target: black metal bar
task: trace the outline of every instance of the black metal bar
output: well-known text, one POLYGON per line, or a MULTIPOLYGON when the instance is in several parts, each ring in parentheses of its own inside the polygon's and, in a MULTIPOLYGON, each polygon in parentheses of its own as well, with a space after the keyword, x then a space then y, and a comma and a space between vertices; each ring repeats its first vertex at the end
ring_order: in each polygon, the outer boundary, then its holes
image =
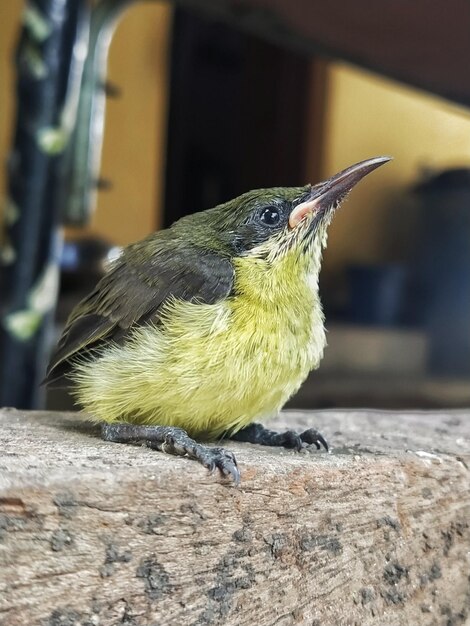
POLYGON ((17 116, 13 147, 8 165, 9 195, 4 216, 4 233, 0 261, 0 404, 26 408, 37 407, 40 401, 39 385, 43 372, 48 335, 51 331, 57 293, 58 273, 60 193, 63 156, 74 122, 74 101, 70 99, 72 71, 82 52, 76 45, 86 12, 86 0, 30 0, 25 8, 23 24, 16 57, 17 73, 17 116))

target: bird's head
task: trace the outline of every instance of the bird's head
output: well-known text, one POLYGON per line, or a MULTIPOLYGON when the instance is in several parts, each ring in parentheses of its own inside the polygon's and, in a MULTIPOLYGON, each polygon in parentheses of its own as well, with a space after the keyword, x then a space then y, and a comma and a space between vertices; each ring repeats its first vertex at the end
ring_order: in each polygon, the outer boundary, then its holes
POLYGON ((192 230, 198 243, 205 246, 211 243, 226 250, 232 257, 249 256, 273 262, 290 252, 297 253, 303 256, 319 257, 326 242, 326 232, 335 211, 354 186, 369 173, 389 161, 391 157, 377 157, 354 164, 323 182, 302 187, 293 187, 261 189, 248 192, 232 200, 207 211, 190 216, 179 221, 174 226, 182 225, 189 226, 189 221, 198 222, 196 229, 186 229, 186 233, 192 230))

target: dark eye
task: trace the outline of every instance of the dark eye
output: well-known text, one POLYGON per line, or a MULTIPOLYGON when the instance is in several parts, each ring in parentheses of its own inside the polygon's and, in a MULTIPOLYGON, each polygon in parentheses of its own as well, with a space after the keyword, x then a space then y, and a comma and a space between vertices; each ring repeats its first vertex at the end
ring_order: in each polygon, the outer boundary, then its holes
POLYGON ((261 210, 260 215, 260 221, 266 225, 273 226, 279 223, 280 219, 280 214, 279 209, 273 206, 269 206, 261 210))

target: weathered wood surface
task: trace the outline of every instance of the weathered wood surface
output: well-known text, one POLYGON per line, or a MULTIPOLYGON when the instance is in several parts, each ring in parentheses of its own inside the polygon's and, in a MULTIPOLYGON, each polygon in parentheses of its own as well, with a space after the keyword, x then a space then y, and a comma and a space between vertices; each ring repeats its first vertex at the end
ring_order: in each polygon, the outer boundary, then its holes
POLYGON ((363 411, 324 411, 314 414, 288 412, 275 426, 316 424, 333 443, 333 453, 296 453, 240 444, 227 444, 236 451, 242 473, 242 486, 236 489, 187 459, 171 457, 147 449, 102 442, 95 429, 73 414, 29 413, 0 410, 0 626, 102 626, 122 624, 130 626, 291 625, 453 625, 470 623, 470 412, 424 413, 394 413, 363 411))

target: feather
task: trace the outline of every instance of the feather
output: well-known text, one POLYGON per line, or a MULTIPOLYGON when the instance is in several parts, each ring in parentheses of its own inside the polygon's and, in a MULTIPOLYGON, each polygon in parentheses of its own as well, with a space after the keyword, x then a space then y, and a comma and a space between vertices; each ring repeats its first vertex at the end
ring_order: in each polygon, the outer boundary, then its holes
POLYGON ((106 342, 123 343, 136 326, 158 323, 161 306, 170 298, 212 304, 230 295, 233 283, 233 269, 230 260, 217 253, 199 249, 195 246, 183 245, 177 241, 173 242, 167 238, 159 237, 158 233, 151 238, 159 244, 143 248, 142 242, 128 248, 109 273, 104 276, 91 294, 79 303, 70 316, 57 347, 51 359, 44 384, 63 384, 63 378, 69 373, 73 361, 106 342))

